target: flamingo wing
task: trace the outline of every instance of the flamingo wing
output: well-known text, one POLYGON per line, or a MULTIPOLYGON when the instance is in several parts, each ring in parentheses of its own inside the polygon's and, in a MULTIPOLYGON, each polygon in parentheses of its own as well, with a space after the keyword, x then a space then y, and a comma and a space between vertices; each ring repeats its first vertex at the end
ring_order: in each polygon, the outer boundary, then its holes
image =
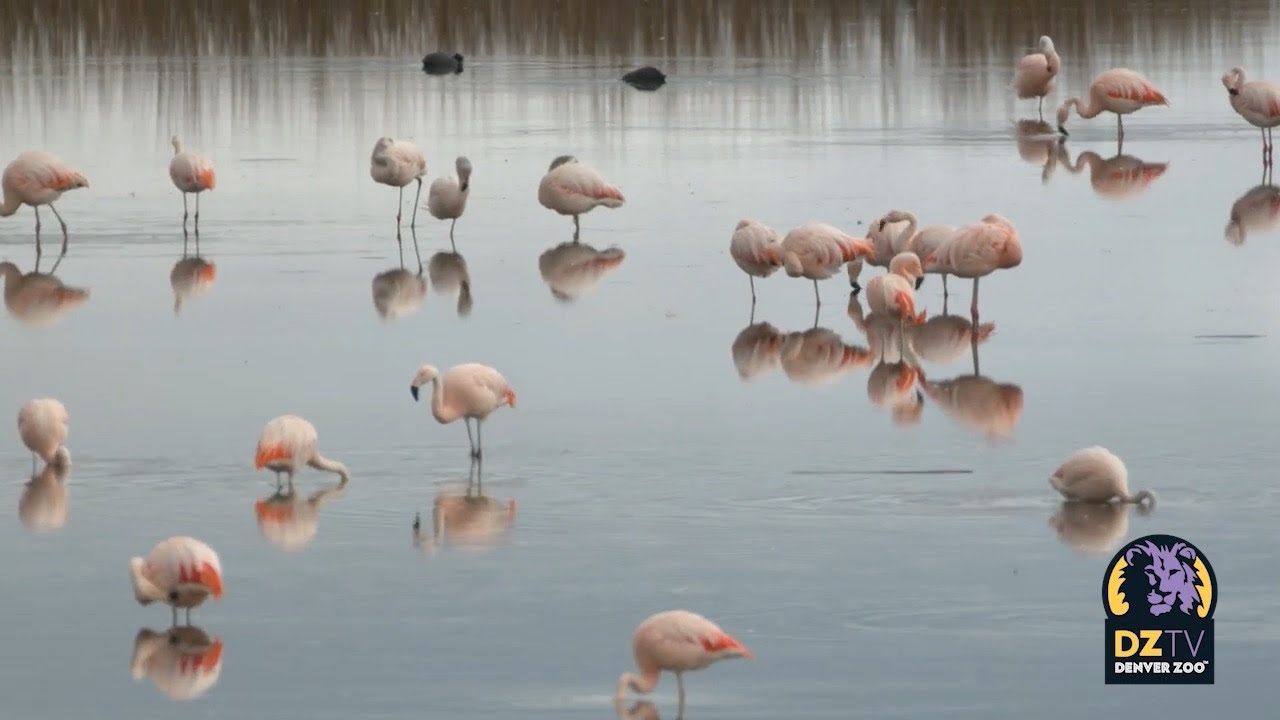
POLYGON ((580 162, 572 162, 560 166, 553 172, 552 182, 563 193, 582 196, 612 208, 620 207, 626 199, 618 188, 610 184, 593 169, 580 162))
POLYGON ((1251 111, 1271 119, 1280 118, 1280 85, 1267 81, 1252 81, 1245 84, 1240 90, 1240 99, 1251 111))
POLYGON ((84 176, 76 170, 50 154, 38 151, 29 151, 21 154, 10 167, 14 170, 14 182, 20 187, 38 188, 61 191, 81 187, 87 187, 88 183, 84 176))
POLYGON ((1104 94, 1112 99, 1133 101, 1142 105, 1168 104, 1167 100, 1147 78, 1135 72, 1126 70, 1118 70, 1105 73, 1095 81, 1097 85, 1104 94))
POLYGON ((777 232, 768 226, 757 222, 749 222, 735 230, 731 242, 731 254, 757 263, 777 265, 781 264, 777 232))
POLYGON ((295 463, 306 462, 315 452, 318 441, 316 430, 309 421, 294 415, 286 415, 271 420, 264 426, 255 453, 255 465, 259 470, 274 461, 289 460, 295 463))
POLYGON ((164 590, 172 590, 184 585, 195 585, 203 588, 219 599, 223 593, 222 570, 218 556, 208 545, 192 537, 180 536, 164 540, 152 550, 145 561, 145 571, 149 580, 164 590))

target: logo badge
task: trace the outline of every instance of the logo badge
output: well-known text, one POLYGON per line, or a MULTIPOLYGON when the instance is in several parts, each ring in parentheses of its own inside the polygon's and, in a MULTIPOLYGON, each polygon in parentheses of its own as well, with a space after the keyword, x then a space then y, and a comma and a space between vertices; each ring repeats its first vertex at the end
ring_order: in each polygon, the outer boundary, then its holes
POLYGON ((1128 543, 1111 559, 1103 580, 1102 596, 1105 612, 1106 684, 1214 684, 1213 614, 1218 598, 1218 588, 1212 565, 1200 550, 1188 541, 1171 535, 1148 535, 1128 543))

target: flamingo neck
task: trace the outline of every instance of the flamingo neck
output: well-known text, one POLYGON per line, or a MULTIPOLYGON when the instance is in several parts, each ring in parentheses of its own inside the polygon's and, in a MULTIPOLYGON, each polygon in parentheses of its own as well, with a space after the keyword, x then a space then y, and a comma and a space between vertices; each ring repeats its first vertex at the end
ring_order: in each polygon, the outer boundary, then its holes
POLYGON ((347 467, 342 463, 317 454, 309 463, 313 468, 324 471, 336 473, 340 476, 340 481, 344 483, 349 480, 349 473, 347 467))
POLYGON ((451 408, 446 407, 443 396, 444 392, 443 381, 438 373, 432 380, 433 385, 431 407, 433 417, 441 424, 451 422, 457 418, 457 414, 453 412, 451 408))
POLYGON ((1078 98, 1072 98, 1068 103, 1073 103, 1079 116, 1084 119, 1090 119, 1095 117, 1102 112, 1104 108, 1098 98, 1091 94, 1089 105, 1083 105, 1082 101, 1078 98))
POLYGON ((135 597, 140 604, 147 605, 153 602, 164 600, 167 596, 146 577, 144 573, 145 564, 142 558, 135 557, 131 559, 130 564, 131 579, 135 597))
POLYGON ((1056 75, 1060 68, 1060 57, 1055 49, 1050 48, 1047 52, 1042 53, 1046 58, 1050 73, 1056 75))
POLYGON ((1128 503, 1132 503, 1140 505, 1154 505, 1155 501, 1155 496, 1149 490, 1143 490, 1132 496, 1125 496, 1124 501, 1128 503))
POLYGON ((918 221, 916 217, 913 213, 905 213, 907 222, 907 226, 898 236, 894 242, 895 247, 893 249, 894 252, 900 252, 905 250, 907 244, 915 234, 917 230, 918 221))
POLYGON ((5 217, 13 215, 20 206, 21 202, 16 195, 6 191, 3 204, 0 204, 0 215, 5 217))
POLYGON ((1103 162, 1102 158, 1098 154, 1091 151, 1085 151, 1079 154, 1074 164, 1068 164, 1068 168, 1073 175, 1078 174, 1087 166, 1090 170, 1091 176, 1097 173, 1103 162))
POLYGON ((653 691, 658 684, 660 674, 658 670, 645 672, 642 676, 629 672, 624 672, 619 678, 615 695, 615 699, 624 699, 628 689, 638 693, 647 694, 653 691))

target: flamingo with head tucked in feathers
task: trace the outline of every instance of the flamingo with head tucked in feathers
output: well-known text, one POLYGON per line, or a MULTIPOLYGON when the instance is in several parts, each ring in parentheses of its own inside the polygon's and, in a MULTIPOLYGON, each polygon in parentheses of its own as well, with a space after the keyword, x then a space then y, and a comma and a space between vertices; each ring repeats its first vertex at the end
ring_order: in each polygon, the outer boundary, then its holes
POLYGON ((599 206, 613 209, 624 206, 625 198, 620 189, 609 183, 595 170, 571 155, 563 155, 554 159, 539 184, 538 199, 543 206, 562 215, 572 215, 574 223, 574 243, 579 240, 580 229, 579 216, 599 206))
POLYGON ((159 601, 170 605, 173 612, 173 623, 177 624, 177 609, 186 609, 189 624, 191 609, 204 603, 210 595, 219 600, 223 593, 222 571, 218 555, 205 543, 192 537, 177 536, 168 538, 155 546, 145 558, 135 557, 130 560, 130 571, 133 589, 137 601, 144 606, 159 601))
POLYGON ((843 265, 859 258, 874 256, 875 247, 865 239, 851 237, 830 224, 813 222, 794 228, 787 233, 780 244, 779 250, 786 273, 791 277, 801 277, 813 280, 816 305, 821 305, 817 281, 829 278, 843 265))
POLYGON ((777 233, 773 228, 751 219, 744 219, 739 221, 732 236, 730 246, 730 256, 734 261, 749 277, 753 307, 756 300, 754 277, 767 278, 782 266, 779 250, 779 242, 777 233))
POLYGON ((1263 80, 1247 81, 1243 67, 1236 66, 1223 75, 1222 82, 1227 91, 1230 104, 1235 111, 1249 123, 1259 128, 1262 134, 1264 163, 1268 165, 1272 163, 1273 144, 1272 139, 1272 129, 1280 123, 1280 84, 1263 80))
POLYGON ((400 192, 396 218, 398 231, 401 223, 404 187, 416 180, 417 190, 414 201, 414 210, 411 219, 411 228, 416 227, 416 215, 422 187, 422 178, 426 171, 426 160, 420 148, 411 142, 383 136, 377 141, 371 156, 370 175, 375 182, 398 188, 400 192))
POLYGON ((1013 85, 1019 99, 1039 98, 1038 112, 1042 115, 1044 98, 1053 90, 1061 64, 1060 58, 1050 37, 1046 35, 1040 37, 1037 51, 1024 56, 1019 62, 1015 70, 1013 85))
POLYGON ((345 465, 321 455, 318 450, 318 436, 314 425, 305 419, 294 415, 285 415, 273 419, 265 425, 260 435, 255 454, 255 467, 259 469, 266 468, 276 473, 277 483, 281 472, 287 473, 288 484, 292 485, 294 472, 304 464, 315 469, 338 474, 342 482, 349 480, 349 472, 345 465))
POLYGON ((460 155, 455 162, 455 174, 435 179, 429 187, 427 203, 428 210, 433 217, 442 220, 447 219, 451 220, 449 235, 451 245, 456 253, 453 234, 457 219, 461 217, 465 210, 471 187, 470 180, 473 168, 469 158, 460 155))
POLYGON ((1018 266, 1022 260, 1022 248, 1017 230, 1007 218, 997 214, 990 214, 978 222, 959 228, 944 242, 924 259, 923 267, 925 272, 944 272, 963 278, 970 278, 974 280, 971 304, 971 313, 974 325, 978 323, 978 280, 998 269, 1008 269, 1018 266))
POLYGON ((212 162, 205 156, 185 150, 179 136, 174 135, 171 140, 175 153, 169 165, 169 172, 172 182, 182 194, 184 207, 183 226, 185 231, 188 215, 187 194, 196 194, 194 219, 197 235, 199 219, 200 193, 213 190, 216 184, 216 176, 212 162))

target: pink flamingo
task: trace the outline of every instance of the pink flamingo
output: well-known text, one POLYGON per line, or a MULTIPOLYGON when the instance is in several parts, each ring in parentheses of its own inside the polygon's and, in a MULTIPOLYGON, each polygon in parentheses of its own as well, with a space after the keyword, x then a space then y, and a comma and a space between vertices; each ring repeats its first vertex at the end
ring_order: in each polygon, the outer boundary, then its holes
POLYGON ((639 675, 629 672, 622 673, 617 684, 615 699, 624 700, 628 689, 641 693, 650 693, 657 687, 662 670, 674 673, 677 679, 680 713, 682 715, 685 698, 683 676, 685 672, 703 669, 720 660, 732 658, 752 658, 751 653, 738 641, 709 620, 697 614, 682 610, 673 610, 655 614, 641 623, 635 631, 633 638, 633 651, 639 675))
POLYGON ((832 225, 814 222, 802 225, 789 231, 780 244, 779 249, 787 275, 791 277, 803 277, 813 281, 816 304, 821 305, 817 281, 829 278, 843 265, 862 257, 874 257, 875 247, 865 239, 849 236, 832 225))
POLYGON ((217 600, 221 598, 223 591, 222 571, 218 555, 204 542, 188 536, 175 536, 162 541, 151 550, 146 559, 135 557, 130 560, 130 571, 135 598, 143 606, 159 601, 170 605, 173 612, 173 621, 176 626, 178 607, 186 610, 189 625, 191 608, 199 606, 211 595, 217 600))
POLYGON ((201 696, 217 683, 222 665, 223 644, 220 639, 211 639, 202 629, 192 626, 170 628, 167 632, 156 632, 145 628, 137 634, 130 666, 131 675, 135 681, 148 676, 158 689, 168 698, 175 701, 188 701, 201 696))
POLYGON ((1273 82, 1262 80, 1246 81, 1245 72, 1242 67, 1236 66, 1223 75, 1222 82, 1228 91, 1230 104, 1235 111, 1251 124, 1259 128, 1262 133, 1264 162, 1270 166, 1272 160, 1273 150, 1272 129, 1280 123, 1280 85, 1273 82))
POLYGON ((475 363, 453 366, 442 377, 434 366, 424 365, 417 371, 411 384, 411 395, 416 402, 419 398, 419 388, 428 382, 433 384, 431 408, 434 417, 440 424, 448 424, 462 417, 466 426, 471 447, 471 458, 481 459, 481 424, 493 411, 505 405, 515 409, 517 395, 501 374, 492 367, 475 363), (476 419, 476 433, 473 440, 470 425, 472 419, 476 419))
POLYGON ((283 415, 266 423, 260 435, 255 454, 255 467, 259 469, 266 468, 276 473, 277 486, 280 484, 280 472, 287 473, 288 483, 292 487, 294 473, 303 463, 317 470, 337 473, 342 483, 350 479, 346 465, 322 456, 318 450, 318 436, 314 425, 303 418, 293 415, 283 415))
POLYGON ((399 188, 400 194, 396 217, 398 230, 401 224, 404 187, 416 180, 417 184, 417 191, 414 202, 414 210, 411 220, 411 228, 416 227, 416 215, 422 187, 422 178, 426 171, 426 162, 425 157, 417 145, 409 141, 397 140, 384 136, 377 141, 371 157, 371 177, 375 182, 399 188))
POLYGON ((1065 460, 1049 479, 1049 484, 1069 501, 1096 503, 1107 503, 1114 499, 1123 503, 1154 504, 1156 498, 1151 492, 1144 490, 1129 496, 1127 477, 1127 469, 1122 461, 1108 449, 1098 446, 1094 446, 1075 451, 1065 460))
POLYGON ((196 207, 194 217, 196 231, 198 235, 199 207, 200 192, 215 189, 216 177, 213 165, 207 157, 184 149, 179 136, 173 135, 172 142, 175 153, 169 165, 169 172, 172 182, 182 194, 184 206, 183 227, 185 232, 188 215, 187 194, 196 194, 196 207))
POLYGON ((460 155, 455 162, 456 174, 435 179, 430 185, 428 195, 428 210, 432 216, 440 220, 451 219, 449 237, 455 252, 453 233, 456 221, 464 213, 470 190, 470 179, 473 167, 468 158, 460 155))
POLYGON ((18 414, 18 427, 20 436, 24 444, 33 454, 33 474, 35 470, 35 457, 39 456, 48 465, 64 466, 70 462, 70 456, 64 444, 68 435, 69 416, 66 407, 58 400, 50 398, 37 398, 29 401, 22 406, 18 414))
POLYGON ((6 167, 0 182, 5 197, 0 205, 0 216, 7 217, 13 215, 23 203, 32 207, 36 217, 35 230, 36 234, 37 266, 41 255, 39 206, 47 204, 54 213, 61 226, 63 237, 61 256, 67 253, 68 233, 67 226, 53 204, 64 192, 90 185, 82 173, 50 154, 42 151, 27 151, 22 153, 6 167))
POLYGON ((1022 249, 1017 230, 1009 220, 998 214, 990 214, 979 222, 960 228, 954 232, 950 238, 924 259, 924 271, 929 272, 947 272, 962 278, 970 278, 974 280, 971 304, 971 313, 974 325, 978 323, 978 280, 998 269, 1008 269, 1018 266, 1022 260, 1022 249))
POLYGON ((564 155, 554 159, 539 184, 538 199, 543 206, 562 215, 572 215, 574 222, 574 242, 579 241, 579 216, 601 205, 611 209, 623 206, 625 198, 620 189, 608 183, 596 171, 572 156, 564 155))
MULTIPOLYGON (((884 216, 869 221, 866 239, 874 247, 874 254, 866 259, 865 263, 887 269, 890 262, 897 253, 906 249, 906 244, 916 232, 916 221, 915 216, 904 211, 892 211, 884 216)), ((862 289, 858 281, 864 265, 864 259, 858 258, 848 263, 846 267, 852 291, 856 296, 862 289)))
POLYGON ((782 264, 779 252, 778 236, 775 230, 764 224, 748 218, 739 221, 732 236, 730 246, 730 256, 734 261, 749 277, 752 296, 752 306, 757 301, 754 289, 754 277, 767 278, 777 270, 782 264))
POLYGON ((1037 52, 1026 55, 1020 60, 1015 70, 1013 85, 1019 99, 1039 98, 1038 112, 1042 116, 1044 98, 1053 90, 1060 67, 1060 58, 1050 37, 1046 35, 1040 37, 1037 52))
POLYGON ((1160 93, 1148 79, 1134 71, 1121 68, 1104 71, 1096 76, 1089 87, 1089 105, 1083 105, 1079 97, 1072 97, 1062 104, 1057 111, 1058 130, 1063 136, 1068 135, 1065 125, 1070 110, 1073 105, 1081 118, 1093 118, 1105 110, 1116 114, 1119 138, 1124 138, 1122 115, 1132 113, 1144 107, 1169 104, 1164 95, 1160 93))
POLYGON ((926 311, 916 312, 914 301, 914 288, 918 286, 924 275, 920 260, 914 253, 905 252, 897 254, 890 263, 889 272, 875 277, 868 283, 867 292, 868 305, 873 314, 885 314, 898 320, 899 324, 900 353, 905 354, 904 349, 907 322, 917 325, 924 324, 926 317, 926 311))

